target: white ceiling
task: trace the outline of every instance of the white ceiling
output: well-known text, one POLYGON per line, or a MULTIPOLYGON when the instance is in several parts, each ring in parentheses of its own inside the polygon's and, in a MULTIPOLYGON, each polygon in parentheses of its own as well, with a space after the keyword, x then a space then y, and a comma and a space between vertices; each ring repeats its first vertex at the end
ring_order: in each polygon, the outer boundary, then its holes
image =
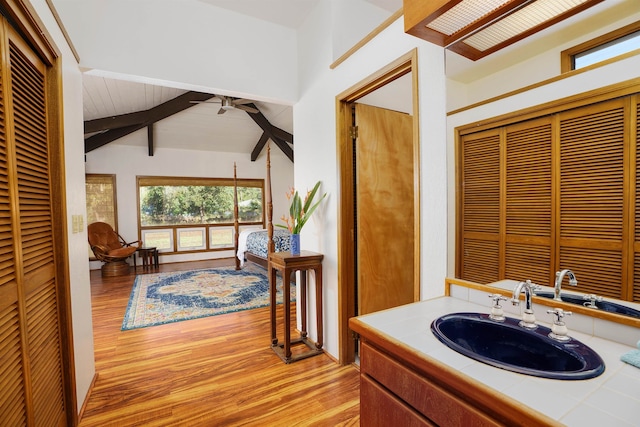
MULTIPOLYGON (((245 111, 231 110, 221 115, 217 114, 220 104, 199 104, 154 124, 155 148, 175 148, 229 152, 251 152, 262 134, 262 130, 245 111)), ((90 71, 83 75, 83 108, 85 120, 90 120, 147 110, 172 99, 186 92, 185 90, 132 81, 121 80, 95 75, 90 71)), ((267 21, 296 30, 320 0, 198 0, 204 3, 267 21)), ((293 134, 293 115, 291 106, 262 102, 254 102, 271 124, 293 134)), ((364 0, 388 11, 390 15, 402 7, 402 0, 364 0)), ((125 137, 112 143, 121 144, 146 146, 146 130, 139 130, 145 133, 145 137, 125 137)))
MULTIPOLYGON (((156 123, 154 127, 156 147, 250 153, 262 134, 261 128, 243 111, 229 111, 222 115, 216 114, 219 108, 216 103, 195 106, 156 123)), ((622 19, 629 10, 629 5, 638 0, 607 0, 567 20, 514 45, 475 62, 451 52, 446 52, 446 72, 448 78, 464 83, 479 79, 511 65, 516 64, 545 51, 550 43, 556 45, 573 40, 584 31, 584 27, 599 28, 622 19)), ((90 71, 84 74, 84 114, 85 120, 107 117, 149 109, 182 94, 184 90, 137 82, 118 80, 95 75, 90 71)), ((219 7, 290 28, 296 29, 319 2, 329 0, 197 0, 213 7, 219 7)), ((262 102, 255 103, 271 124, 293 134, 293 119, 291 106, 262 102)), ((389 16, 402 7, 402 0, 365 0, 389 12, 389 16)), ((142 138, 124 138, 113 143, 146 145, 146 136, 142 138)), ((390 107, 402 111, 403 107, 390 107)))

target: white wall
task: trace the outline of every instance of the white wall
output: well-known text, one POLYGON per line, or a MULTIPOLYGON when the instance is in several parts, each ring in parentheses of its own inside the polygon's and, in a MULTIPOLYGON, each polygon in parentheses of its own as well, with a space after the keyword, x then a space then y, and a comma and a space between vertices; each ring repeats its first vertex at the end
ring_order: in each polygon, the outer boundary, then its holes
POLYGON ((296 137, 296 154, 295 181, 297 186, 308 186, 317 180, 323 180, 323 190, 330 193, 321 214, 307 225, 302 233, 303 248, 324 253, 323 270, 325 335, 326 351, 338 358, 338 277, 337 218, 339 194, 339 172, 337 166, 335 97, 341 93, 413 49, 418 48, 421 144, 421 242, 422 298, 442 294, 446 267, 446 190, 445 101, 445 81, 442 49, 404 33, 402 17, 334 70, 329 69, 332 59, 331 38, 326 24, 334 12, 326 5, 321 5, 304 24, 299 34, 300 82, 305 82, 300 88, 301 98, 294 106, 294 133, 296 137))
POLYGON ((332 39, 333 43, 332 50, 332 60, 335 61, 344 54, 384 21, 389 17, 390 12, 364 0, 331 0, 333 4, 332 9, 332 39))
MULTIPOLYGON (((138 235, 136 187, 136 176, 168 176, 191 177, 233 178, 233 164, 236 163, 238 178, 249 178, 266 179, 266 148, 255 162, 250 161, 250 153, 228 153, 205 151, 166 149, 156 149, 153 156, 148 156, 147 147, 125 145, 115 142, 86 154, 86 173, 116 174, 118 222, 118 231, 126 241, 136 240, 138 235)), ((273 144, 271 151, 271 168, 274 215, 274 224, 283 223, 278 219, 289 210, 286 192, 293 184, 293 163, 273 144)), ((160 255, 160 263, 233 257, 233 251, 221 251, 174 255, 160 255)), ((144 129, 121 139, 123 143, 148 137, 144 129)), ((91 263, 91 269, 99 268, 102 263, 96 261, 91 263)))
POLYGON ((53 17, 45 0, 31 0, 31 4, 52 37, 53 41, 61 53, 62 71, 62 95, 64 106, 64 140, 66 199, 68 238, 68 246, 67 261, 69 266, 75 366, 76 390, 78 401, 78 412, 87 394, 95 373, 89 270, 87 262, 87 234, 85 229, 79 233, 73 234, 71 215, 81 215, 86 220, 85 184, 84 179, 85 174, 83 161, 84 149, 82 100, 82 82, 79 67, 53 17))
POLYGON ((242 15, 195 0, 56 0, 55 4, 76 47, 81 54, 81 65, 85 68, 148 79, 153 79, 167 86, 225 94, 230 91, 237 96, 245 95, 251 99, 291 104, 297 99, 297 73, 296 34, 294 30, 242 15))

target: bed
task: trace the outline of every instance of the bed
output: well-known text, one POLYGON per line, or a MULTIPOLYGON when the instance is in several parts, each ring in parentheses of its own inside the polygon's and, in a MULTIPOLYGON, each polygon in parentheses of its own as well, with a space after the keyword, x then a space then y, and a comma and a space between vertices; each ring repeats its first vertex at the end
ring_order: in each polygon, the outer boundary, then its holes
POLYGON ((290 250, 290 234, 288 230, 282 229, 274 230, 271 179, 270 152, 270 145, 267 145, 266 168, 265 198, 266 202, 266 217, 267 225, 266 229, 259 229, 253 228, 240 231, 239 226, 238 201, 237 194, 237 180, 236 167, 234 163, 234 221, 235 237, 236 270, 241 269, 245 261, 252 262, 267 268, 268 262, 268 257, 270 253, 290 250))
MULTIPOLYGON (((236 255, 242 267, 245 261, 250 261, 265 266, 268 258, 269 237, 267 229, 246 229, 239 232, 238 245, 236 251, 236 255)), ((290 251, 290 234, 288 230, 280 229, 274 229, 272 238, 274 245, 274 252, 286 251, 290 251)))

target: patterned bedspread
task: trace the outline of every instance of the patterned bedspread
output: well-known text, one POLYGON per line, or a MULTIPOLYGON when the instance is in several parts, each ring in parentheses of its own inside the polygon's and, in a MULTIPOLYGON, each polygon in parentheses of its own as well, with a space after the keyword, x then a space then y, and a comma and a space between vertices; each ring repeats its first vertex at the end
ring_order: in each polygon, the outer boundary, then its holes
MULTIPOLYGON (((260 257, 267 258, 267 249, 268 235, 267 231, 255 231, 247 236, 247 251, 260 257)), ((274 229, 273 237, 275 248, 275 252, 287 251, 290 250, 290 234, 288 230, 280 229, 274 229)))

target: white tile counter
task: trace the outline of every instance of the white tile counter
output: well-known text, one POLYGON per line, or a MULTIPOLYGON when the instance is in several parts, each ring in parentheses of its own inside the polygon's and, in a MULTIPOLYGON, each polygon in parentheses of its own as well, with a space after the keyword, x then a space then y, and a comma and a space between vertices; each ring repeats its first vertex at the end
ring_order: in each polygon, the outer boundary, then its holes
MULTIPOLYGON (((440 316, 455 312, 474 312, 489 313, 491 301, 485 292, 453 285, 450 297, 443 297, 411 304, 359 317, 360 321, 386 335, 422 353, 427 357, 435 359, 503 394, 506 399, 513 399, 569 426, 640 426, 640 369, 620 361, 620 356, 635 347, 574 330, 571 316, 565 319, 571 336, 593 348, 604 360, 606 367, 605 372, 598 377, 589 380, 571 381, 545 379, 515 373, 490 366, 464 356, 450 349, 439 341, 430 330, 431 322, 440 316), (482 304, 472 302, 481 300, 482 304)), ((637 342, 640 337, 640 328, 623 327, 623 340, 637 342)), ((540 324, 550 327, 551 316, 545 312, 549 307, 539 306, 535 312, 540 324)), ((520 317, 511 313, 511 304, 507 301, 502 304, 508 317, 520 317)), ((582 329, 590 329, 579 318, 575 323, 582 323, 582 329)))

